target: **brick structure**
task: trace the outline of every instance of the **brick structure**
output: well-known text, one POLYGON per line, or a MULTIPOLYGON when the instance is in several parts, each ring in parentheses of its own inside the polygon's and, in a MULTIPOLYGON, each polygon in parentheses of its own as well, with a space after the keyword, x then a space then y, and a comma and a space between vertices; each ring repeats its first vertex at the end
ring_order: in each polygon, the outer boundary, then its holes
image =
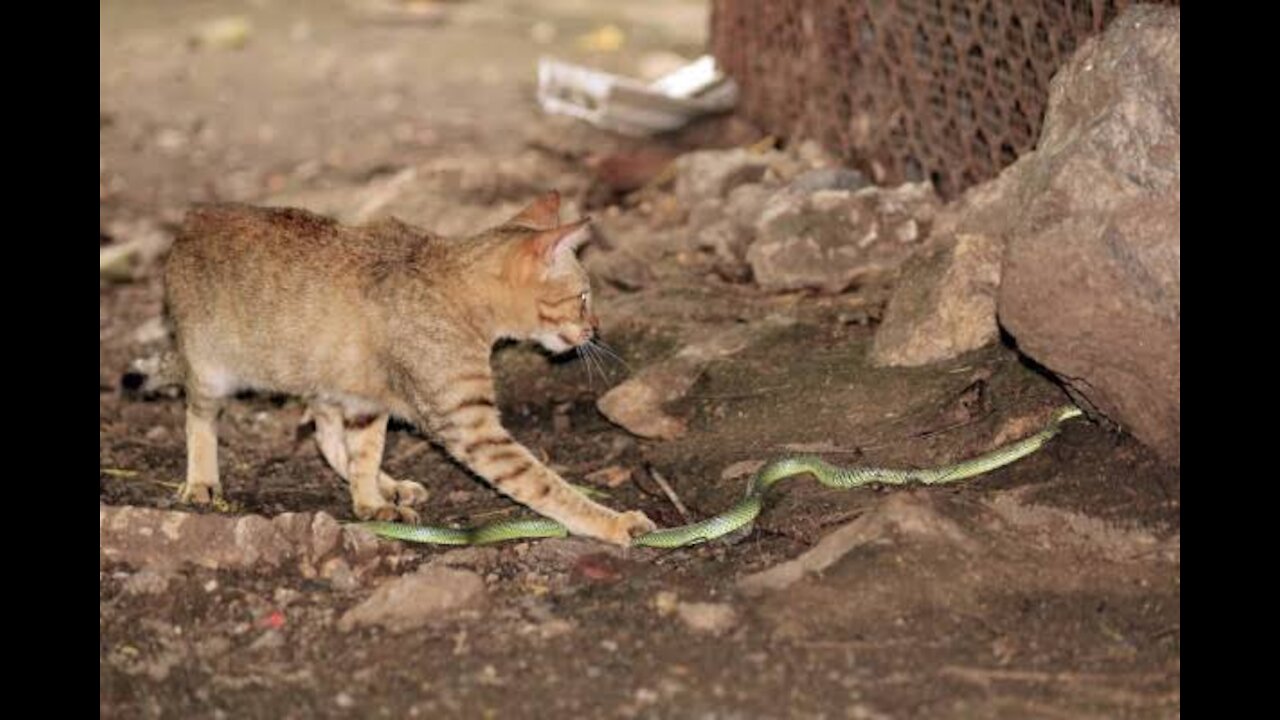
POLYGON ((760 126, 785 138, 812 138, 885 184, 932 179, 939 193, 946 198, 993 176, 1034 145, 1039 133, 1050 77, 1081 41, 1105 27, 1129 2, 1118 0, 712 0, 712 49, 720 64, 741 86, 740 112, 760 126))

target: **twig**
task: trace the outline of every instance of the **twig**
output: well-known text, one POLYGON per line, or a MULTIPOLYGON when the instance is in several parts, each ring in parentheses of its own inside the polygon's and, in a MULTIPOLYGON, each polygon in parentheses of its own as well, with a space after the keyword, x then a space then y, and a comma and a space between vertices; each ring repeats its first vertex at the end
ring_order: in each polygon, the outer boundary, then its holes
POLYGON ((671 486, 656 469, 650 467, 650 474, 679 513, 684 521, 688 523, 692 522, 691 515, 671 486))

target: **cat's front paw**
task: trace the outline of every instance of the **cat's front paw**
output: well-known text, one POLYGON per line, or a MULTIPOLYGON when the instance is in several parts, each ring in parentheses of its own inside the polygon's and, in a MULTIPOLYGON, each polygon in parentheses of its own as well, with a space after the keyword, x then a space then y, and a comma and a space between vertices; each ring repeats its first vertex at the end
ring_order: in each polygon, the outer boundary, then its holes
POLYGON ((622 546, 629 546, 633 538, 657 530, 657 525, 642 512, 638 511, 628 511, 619 514, 613 520, 607 534, 600 539, 622 546))

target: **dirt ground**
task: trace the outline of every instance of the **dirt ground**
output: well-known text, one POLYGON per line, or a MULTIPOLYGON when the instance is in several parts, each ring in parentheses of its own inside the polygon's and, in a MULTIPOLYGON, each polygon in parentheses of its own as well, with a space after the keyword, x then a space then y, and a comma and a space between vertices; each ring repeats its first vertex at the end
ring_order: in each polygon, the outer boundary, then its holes
MULTIPOLYGON (((445 717, 1162 718, 1180 715, 1180 478, 1132 440, 1078 420, 1035 456, 957 486, 837 492, 798 478, 781 488, 747 537, 676 551, 619 551, 574 539, 459 550, 380 543, 379 562, 349 577, 331 578, 299 566, 150 568, 103 559, 100 569, 100 704, 102 717, 445 717), (423 567, 460 567, 484 579, 480 600, 405 632, 343 625, 340 619, 383 585, 423 567), (763 588, 765 573, 813 551, 835 531, 860 538, 814 570, 763 588)), ((437 21, 392 24, 367 15, 369 3, 259 2, 103 2, 101 7, 101 245, 142 227, 170 228, 190 203, 215 199, 302 205, 322 211, 388 214, 449 233, 478 228, 555 185, 579 208, 592 190, 583 155, 620 142, 606 135, 541 118, 533 98, 535 60, 545 53, 637 74, 657 50, 694 56, 704 40, 706 7, 686 0, 618 4, 580 0, 444 2, 437 21), (243 48, 199 41, 205 22, 239 14, 252 22, 243 48), (609 22, 626 33, 617 51, 587 50, 577 40, 609 22)), ((1003 346, 936 366, 908 370, 873 368, 864 361, 887 291, 873 286, 835 296, 773 295, 722 279, 657 208, 605 209, 599 217, 604 246, 585 251, 589 267, 632 243, 656 242, 666 249, 633 286, 599 283, 597 304, 608 340, 625 360, 598 372, 515 345, 496 352, 501 410, 513 434, 575 482, 608 467, 630 478, 605 490, 613 507, 642 509, 663 526, 685 522, 654 476, 665 477, 693 517, 711 516, 737 499, 753 463, 795 451, 817 452, 835 462, 927 467, 979 453, 1034 430, 1066 399, 1059 388, 1003 346), (667 410, 688 422, 688 433, 672 441, 641 440, 602 418, 594 403, 607 388, 690 342, 743 325, 766 328, 743 351, 708 363, 690 393, 667 410)), ((169 395, 141 397, 121 387, 130 362, 164 344, 154 330, 163 294, 154 270, 132 282, 103 284, 100 296, 100 496, 103 505, 180 510, 173 493, 184 472, 183 400, 169 395)), ((231 516, 321 512, 352 521, 348 492, 319 456, 294 399, 252 396, 231 404, 221 421, 221 467, 231 516)), ((406 426, 393 426, 384 464, 390 474, 429 486, 424 522, 482 520, 517 511, 406 426)))

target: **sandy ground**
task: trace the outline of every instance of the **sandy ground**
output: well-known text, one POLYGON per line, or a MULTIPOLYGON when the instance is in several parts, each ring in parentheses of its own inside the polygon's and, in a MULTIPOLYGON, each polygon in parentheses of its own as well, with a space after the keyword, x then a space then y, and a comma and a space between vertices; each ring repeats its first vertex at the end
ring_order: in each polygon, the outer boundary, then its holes
MULTIPOLYGON (((778 492, 747 537, 674 552, 616 551, 580 540, 548 540, 466 551, 386 544, 348 556, 349 573, 292 562, 213 568, 102 560, 100 581, 100 704, 103 717, 464 717, 879 718, 1176 717, 1180 711, 1180 479, 1138 445, 1087 422, 1076 422, 1037 456, 953 488, 835 491, 798 479, 778 492), (480 580, 470 600, 402 633, 342 620, 398 578, 447 570, 480 580), (798 558, 821 564, 766 589, 769 572, 798 558)), ((554 185, 581 205, 591 184, 580 157, 617 141, 540 118, 533 100, 535 59, 545 52, 637 74, 660 50, 695 55, 703 39, 705 6, 673 0, 619 8, 609 2, 444 2, 437 22, 387 24, 359 11, 368 4, 114 2, 101 4, 101 244, 143 227, 168 228, 191 202, 224 199, 396 215, 449 233, 479 227, 554 185), (252 30, 240 49, 197 41, 204 23, 228 16, 248 17, 252 30), (626 39, 614 53, 582 48, 576 40, 612 21, 626 39)), ((990 348, 939 366, 909 370, 872 369, 864 360, 886 292, 875 287, 831 297, 768 294, 716 278, 706 257, 682 249, 681 227, 644 208, 603 213, 605 247, 588 250, 589 266, 634 243, 658 242, 668 249, 636 288, 600 284, 597 299, 607 338, 625 359, 601 375, 518 346, 496 352, 502 412, 515 435, 577 482, 605 468, 626 480, 604 489, 612 506, 641 508, 662 525, 684 521, 653 475, 667 479, 692 516, 710 516, 736 499, 753 463, 793 451, 819 452, 836 462, 927 466, 975 454, 1035 429, 1065 396, 1007 348, 990 348), (667 409, 688 422, 687 434, 671 442, 640 440, 601 417, 594 402, 606 389, 684 345, 742 325, 760 329, 742 351, 708 363, 686 397, 667 409)), ((154 271, 132 282, 104 284, 100 296, 100 497, 106 511, 128 506, 179 511, 172 490, 183 474, 182 400, 168 396, 140 398, 120 388, 130 361, 154 349, 162 293, 154 271)), ((293 399, 256 396, 233 403, 222 420, 222 471, 230 506, 218 518, 324 512, 343 523, 352 519, 347 490, 322 462, 293 399)), ((444 523, 516 512, 409 428, 398 425, 390 435, 385 468, 432 489, 424 520, 444 523)))

